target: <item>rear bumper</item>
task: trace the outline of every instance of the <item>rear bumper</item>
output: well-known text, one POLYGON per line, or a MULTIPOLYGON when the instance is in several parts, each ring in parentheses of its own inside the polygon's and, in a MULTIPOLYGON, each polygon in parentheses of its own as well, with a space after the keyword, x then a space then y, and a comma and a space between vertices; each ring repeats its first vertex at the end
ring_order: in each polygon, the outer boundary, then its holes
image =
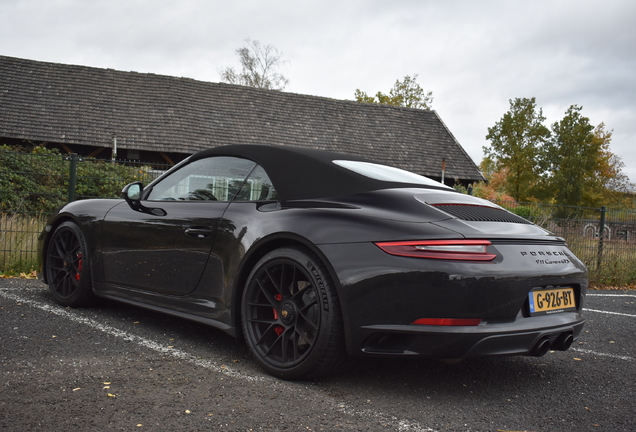
POLYGON ((338 280, 348 353, 353 356, 378 355, 416 355, 443 358, 459 358, 475 356, 536 355, 538 343, 545 350, 562 345, 558 338, 569 335, 569 344, 579 337, 585 321, 581 315, 587 288, 587 275, 585 267, 565 246, 549 246, 497 244, 495 251, 499 258, 489 262, 471 262, 412 258, 388 255, 372 244, 320 245, 333 267, 338 280), (529 294, 533 289, 573 287, 577 311, 538 316, 530 316, 529 294), (421 319, 479 319, 482 323, 477 326, 444 326, 411 324, 421 319), (536 256, 564 256, 569 258, 557 262, 538 260, 536 256))
POLYGON ((422 356, 442 358, 458 358, 484 356, 527 355, 543 355, 548 349, 559 350, 568 349, 571 343, 579 338, 585 321, 579 313, 563 313, 550 316, 527 318, 520 317, 512 323, 481 324, 477 326, 454 326, 450 327, 422 325, 372 325, 362 327, 359 334, 363 337, 357 355, 388 356, 422 356))

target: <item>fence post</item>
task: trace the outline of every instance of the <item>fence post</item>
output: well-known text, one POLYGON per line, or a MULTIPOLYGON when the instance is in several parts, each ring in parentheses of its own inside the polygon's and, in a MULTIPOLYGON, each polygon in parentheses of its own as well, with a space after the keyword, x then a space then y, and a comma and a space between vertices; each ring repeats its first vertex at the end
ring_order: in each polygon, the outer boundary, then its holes
POLYGON ((68 159, 70 160, 69 177, 68 202, 71 202, 75 200, 75 193, 77 178, 77 163, 79 158, 77 153, 72 153, 68 159))
POLYGON ((600 213, 600 217, 599 238, 597 258, 597 271, 599 271, 601 267, 602 263, 603 247, 604 238, 605 220, 607 209, 604 205, 599 209, 600 213))

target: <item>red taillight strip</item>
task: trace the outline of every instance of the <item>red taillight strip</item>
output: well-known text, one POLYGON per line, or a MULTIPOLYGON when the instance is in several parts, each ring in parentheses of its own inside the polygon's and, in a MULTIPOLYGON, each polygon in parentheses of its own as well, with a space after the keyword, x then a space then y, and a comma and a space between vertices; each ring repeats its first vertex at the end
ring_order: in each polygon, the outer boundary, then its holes
POLYGON ((433 204, 429 204, 434 207, 443 206, 456 206, 475 207, 481 207, 495 209, 499 210, 500 208, 490 205, 476 204, 456 203, 437 203, 433 204))
POLYGON ((387 253, 399 256, 436 259, 457 260, 482 261, 491 261, 497 256, 486 251, 487 246, 491 245, 491 242, 487 240, 429 240, 427 241, 409 241, 387 242, 378 242, 374 244, 387 253), (470 249, 476 246, 482 246, 481 251, 477 252, 470 249), (465 251, 460 250, 464 245, 467 250, 465 251))
POLYGON ((483 321, 480 319, 462 319, 440 318, 423 318, 415 321, 411 324, 422 325, 426 325, 449 326, 475 326, 479 325, 483 321))

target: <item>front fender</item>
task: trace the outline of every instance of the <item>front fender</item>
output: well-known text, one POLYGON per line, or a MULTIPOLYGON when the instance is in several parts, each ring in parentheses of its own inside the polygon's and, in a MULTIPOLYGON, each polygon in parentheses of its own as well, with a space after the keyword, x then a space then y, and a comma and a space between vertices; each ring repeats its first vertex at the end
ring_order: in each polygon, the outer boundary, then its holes
POLYGON ((89 253, 93 279, 99 280, 103 279, 103 272, 100 263, 101 257, 99 251, 99 235, 101 227, 101 223, 110 209, 123 202, 123 200, 105 199, 91 199, 89 200, 80 200, 69 203, 55 210, 49 217, 44 228, 38 237, 37 247, 38 265, 38 278, 45 283, 49 283, 46 279, 46 261, 45 257, 49 242, 51 237, 59 225, 66 221, 72 221, 78 225, 86 240, 89 253))

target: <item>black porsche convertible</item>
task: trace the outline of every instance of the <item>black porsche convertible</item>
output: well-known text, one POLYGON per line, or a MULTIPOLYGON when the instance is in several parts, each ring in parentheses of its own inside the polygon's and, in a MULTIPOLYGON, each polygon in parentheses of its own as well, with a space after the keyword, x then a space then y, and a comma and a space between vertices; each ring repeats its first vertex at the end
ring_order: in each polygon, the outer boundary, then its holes
POLYGON ((563 239, 488 201, 467 195, 425 177, 349 155, 283 146, 242 145, 217 147, 191 156, 145 187, 139 182, 125 186, 121 199, 80 200, 67 204, 50 218, 39 240, 43 278, 59 305, 77 307, 93 303, 100 296, 206 323, 245 340, 257 361, 268 373, 286 379, 307 379, 336 372, 356 356, 428 356, 447 360, 478 356, 523 355, 542 356, 549 350, 566 350, 579 337, 585 321, 581 314, 587 287, 587 268, 570 252, 563 239))

